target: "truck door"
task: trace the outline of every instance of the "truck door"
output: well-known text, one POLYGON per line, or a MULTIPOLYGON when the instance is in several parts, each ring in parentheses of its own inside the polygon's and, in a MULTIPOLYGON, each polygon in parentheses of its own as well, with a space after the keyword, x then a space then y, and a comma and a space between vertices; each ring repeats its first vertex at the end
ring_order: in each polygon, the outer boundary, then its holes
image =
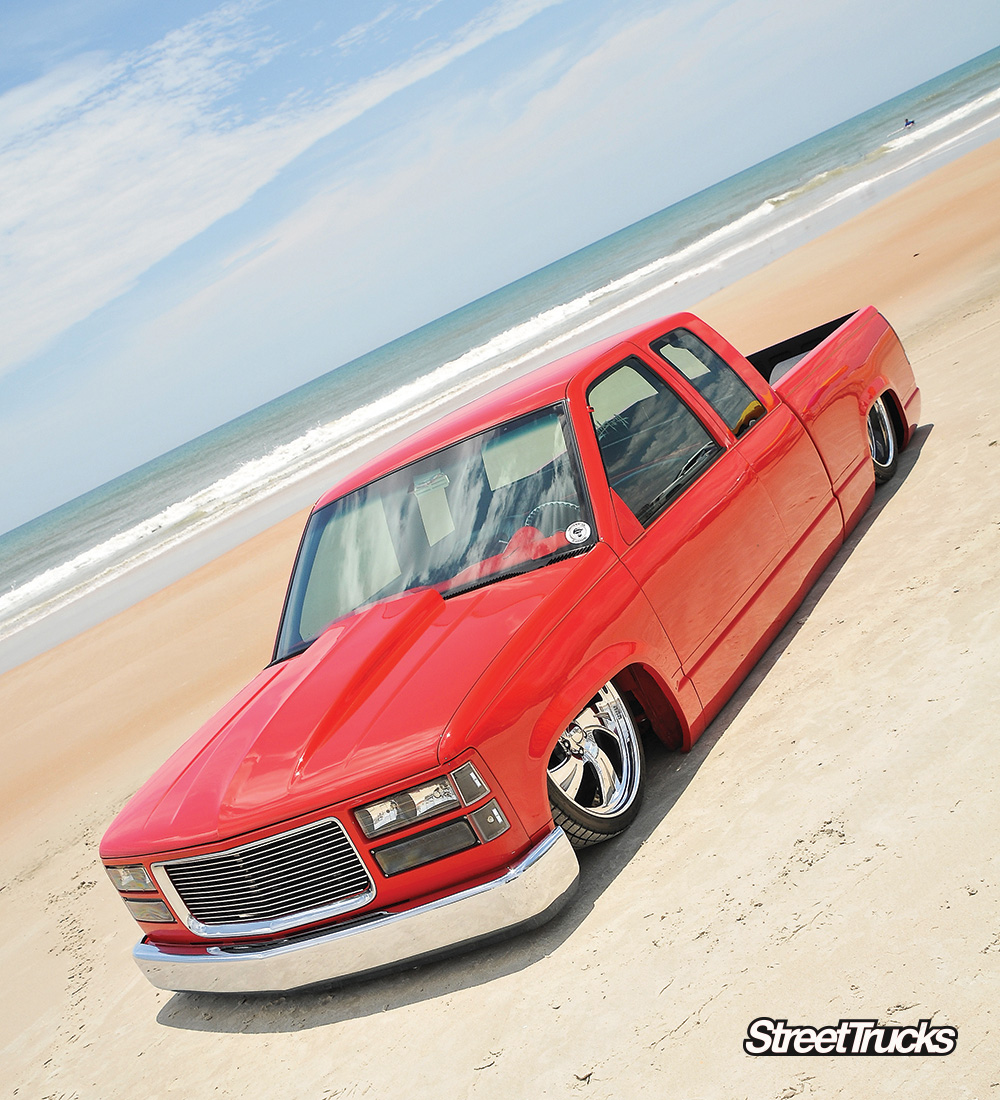
POLYGON ((756 593, 788 549, 786 535, 770 499, 753 468, 730 437, 708 426, 654 368, 632 355, 598 378, 587 390, 587 398, 610 488, 641 524, 642 531, 624 553, 623 560, 648 597, 707 710, 727 695, 748 651, 759 641, 761 632, 756 616, 743 614, 756 593))
MULTIPOLYGON (((653 341, 650 349, 676 370, 712 409, 737 440, 737 447, 758 474, 781 520, 792 548, 828 512, 833 539, 837 534, 833 513, 836 509, 829 477, 817 450, 797 417, 781 403, 761 378, 754 378, 762 393, 757 395, 718 351, 709 346, 699 334, 686 328, 678 328, 653 341)), ((704 335, 710 334, 702 323, 704 335)))

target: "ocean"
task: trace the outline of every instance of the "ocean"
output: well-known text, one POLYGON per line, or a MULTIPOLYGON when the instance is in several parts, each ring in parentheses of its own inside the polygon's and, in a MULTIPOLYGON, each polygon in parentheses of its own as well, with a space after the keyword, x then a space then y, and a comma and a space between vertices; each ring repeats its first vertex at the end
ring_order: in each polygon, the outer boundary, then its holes
POLYGON ((344 365, 0 537, 0 672, 59 639, 38 629, 46 620, 65 619, 64 636, 99 619, 100 609, 85 618, 67 613, 78 605, 100 606, 105 615, 224 549, 204 536, 229 522, 230 540, 237 540, 306 505, 317 493, 317 478, 333 463, 490 379, 498 380, 541 352, 555 358, 614 329, 615 318, 634 311, 655 296, 658 309, 682 309, 861 211, 948 160, 1000 135, 1000 47, 344 365), (170 557, 184 565, 158 572, 145 589, 127 581, 170 557))

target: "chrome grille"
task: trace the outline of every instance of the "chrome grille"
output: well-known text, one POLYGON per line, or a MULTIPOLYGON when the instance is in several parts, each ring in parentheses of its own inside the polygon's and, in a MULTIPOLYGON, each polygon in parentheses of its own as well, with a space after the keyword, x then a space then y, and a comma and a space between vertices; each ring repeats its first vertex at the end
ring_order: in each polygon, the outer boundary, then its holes
POLYGON ((372 879, 339 821, 332 818, 220 853, 168 862, 161 865, 178 897, 190 915, 189 926, 202 930, 203 926, 250 932, 291 926, 295 923, 348 911, 367 903, 375 894, 372 879))

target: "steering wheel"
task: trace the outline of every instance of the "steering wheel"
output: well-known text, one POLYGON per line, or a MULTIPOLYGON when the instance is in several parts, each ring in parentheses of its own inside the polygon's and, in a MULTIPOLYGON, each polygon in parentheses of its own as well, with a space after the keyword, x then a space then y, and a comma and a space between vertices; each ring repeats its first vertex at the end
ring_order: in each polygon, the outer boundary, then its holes
POLYGON ((535 527, 544 535, 549 536, 554 534, 558 531, 563 530, 573 522, 580 518, 581 512, 579 505, 573 502, 559 500, 543 501, 530 510, 524 521, 524 526, 535 527), (545 512, 546 509, 556 509, 556 511, 545 512), (535 520, 541 517, 541 523, 535 520), (551 527, 546 531, 545 527, 551 527), (563 510, 561 514, 559 509, 563 510))

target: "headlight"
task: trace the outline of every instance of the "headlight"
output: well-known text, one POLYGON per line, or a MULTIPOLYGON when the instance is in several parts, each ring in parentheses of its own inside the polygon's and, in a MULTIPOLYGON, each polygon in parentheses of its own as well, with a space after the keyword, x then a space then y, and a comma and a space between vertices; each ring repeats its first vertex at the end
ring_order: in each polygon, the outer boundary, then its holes
POLYGON ((416 821, 460 807, 462 803, 448 778, 441 777, 356 809, 355 815, 364 835, 370 839, 391 831, 402 828, 416 821))
POLYGON ((467 820, 462 818, 429 829, 376 850, 374 856, 385 875, 390 876, 445 857, 477 845, 477 839, 467 820))
POLYGON ((156 900, 145 900, 124 898, 125 903, 132 915, 137 921, 163 923, 172 922, 174 919, 166 904, 162 901, 156 900))
POLYGON ((155 892, 157 888, 144 866, 140 864, 128 866, 109 866, 105 868, 115 888, 120 892, 155 892))

